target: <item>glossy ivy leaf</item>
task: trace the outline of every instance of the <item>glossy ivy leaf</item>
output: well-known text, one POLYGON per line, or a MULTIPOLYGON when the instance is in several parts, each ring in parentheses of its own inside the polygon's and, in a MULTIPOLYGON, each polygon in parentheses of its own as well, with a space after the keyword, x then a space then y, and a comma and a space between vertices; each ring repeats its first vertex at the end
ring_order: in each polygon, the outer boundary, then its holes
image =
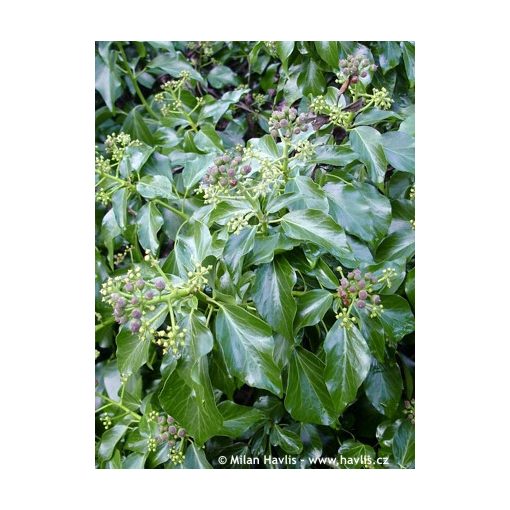
POLYGON ((398 342, 406 335, 412 333, 414 330, 414 317, 412 313, 408 302, 403 298, 397 295, 390 295, 386 296, 381 296, 383 307, 383 312, 379 318, 379 319, 382 324, 386 334, 392 342, 398 342))
POLYGON ((114 102, 121 96, 122 85, 119 77, 119 73, 116 66, 116 52, 112 51, 108 51, 105 56, 106 60, 99 55, 96 56, 95 65, 95 88, 101 95, 110 111, 115 112, 114 102))
POLYGON ((410 136, 406 133, 401 131, 393 131, 382 134, 381 136, 382 144, 387 160, 395 169, 400 171, 414 173, 415 169, 415 151, 414 138, 410 136))
POLYGON ((191 219, 182 225, 178 232, 177 238, 174 249, 175 257, 175 261, 181 277, 187 277, 187 272, 195 269, 196 264, 201 263, 205 258, 211 254, 212 238, 208 227, 198 220, 191 219))
POLYGON ((135 107, 127 115, 122 126, 122 131, 131 135, 133 140, 137 140, 153 146, 155 139, 143 117, 139 112, 139 108, 135 107))
POLYGON ((325 378, 328 389, 331 395, 336 414, 341 414, 348 405, 354 401, 358 389, 365 379, 370 368, 371 360, 368 344, 354 325, 347 329, 341 326, 341 321, 337 320, 329 331, 324 341, 324 350, 326 354, 326 361, 325 378))
POLYGON ((403 389, 403 383, 399 367, 395 362, 380 363, 374 359, 367 377, 364 382, 364 387, 365 393, 371 403, 378 412, 390 418, 394 415, 398 408, 403 389))
POLYGON ((387 165, 387 161, 382 144, 382 138, 380 133, 372 127, 366 126, 355 127, 350 133, 349 138, 353 150, 358 154, 359 158, 367 168, 370 178, 374 183, 379 184, 383 183, 387 165))
POLYGON ((276 43, 276 49, 278 56, 282 62, 285 70, 287 67, 287 62, 294 49, 294 41, 280 41, 276 43))
POLYGON ((231 234, 226 243, 223 251, 223 255, 225 263, 232 273, 236 271, 242 271, 242 266, 241 262, 244 256, 248 254, 253 249, 256 231, 258 229, 254 226, 244 228, 239 234, 231 234))
POLYGON ((409 271, 406 278, 405 287, 405 291, 408 298, 414 309, 415 305, 415 268, 413 268, 413 269, 409 271))
POLYGON ((128 202, 130 195, 129 189, 123 187, 115 192, 112 196, 112 207, 115 217, 116 222, 121 230, 125 229, 127 225, 127 208, 128 202))
POLYGON ((386 340, 383 326, 378 318, 372 318, 369 311, 365 309, 361 310, 355 307, 353 310, 354 315, 359 319, 359 329, 363 338, 366 340, 371 353, 379 362, 383 363, 385 358, 385 352, 386 340))
POLYGON ((117 346, 117 361, 119 372, 122 374, 130 374, 135 372, 147 362, 150 345, 150 340, 141 340, 139 336, 132 333, 127 329, 125 328, 118 333, 116 340, 117 346))
POLYGON ((395 67, 399 64, 402 53, 402 51, 398 43, 394 41, 384 41, 376 44, 379 62, 379 66, 380 66, 384 74, 395 67))
POLYGON ((183 352, 183 358, 193 362, 212 351, 214 342, 213 336, 206 323, 206 319, 199 311, 194 311, 184 315, 182 319, 179 323, 180 328, 187 330, 186 337, 186 343, 183 352))
POLYGON ((329 425, 333 424, 336 418, 332 401, 324 380, 324 363, 312 353, 298 346, 293 352, 290 359, 285 400, 285 407, 294 419, 302 422, 329 425))
POLYGON ((296 455, 300 453, 303 449, 303 445, 299 435, 292 431, 287 428, 280 427, 280 426, 276 424, 271 428, 270 439, 272 445, 281 447, 285 452, 291 455, 296 455))
POLYGON ((315 289, 298 296, 296 300, 297 304, 297 312, 295 322, 295 330, 297 331, 303 327, 312 326, 320 322, 326 313, 330 308, 333 301, 333 294, 327 290, 319 289, 315 289))
POLYGON ((208 80, 212 87, 219 89, 227 85, 238 85, 240 81, 238 76, 228 67, 223 65, 217 65, 212 68, 207 77, 207 81, 208 80))
POLYGON ((129 177, 133 173, 139 173, 154 151, 154 148, 142 143, 142 144, 127 147, 124 152, 123 157, 119 164, 119 170, 121 177, 125 178, 129 177))
POLYGON ((234 438, 238 438, 245 434, 249 429, 260 425, 267 420, 266 414, 262 411, 256 408, 239 405, 229 401, 223 401, 217 406, 223 418, 223 425, 219 435, 223 435, 234 438))
POLYGON ((332 218, 322 211, 318 210, 309 209, 307 210, 300 210, 291 212, 284 216, 281 223, 284 231, 288 237, 302 241, 311 242, 321 247, 339 259, 341 263, 349 267, 354 267, 356 262, 351 249, 347 242, 344 231, 332 218))
POLYGON ((391 220, 391 208, 390 201, 373 186, 367 183, 358 183, 348 184, 341 182, 327 183, 324 187, 329 203, 330 213, 334 220, 348 232, 371 244, 377 244, 387 233, 391 220))
POLYGON ((311 161, 317 164, 328 164, 333 166, 342 167, 348 165, 357 159, 357 154, 353 150, 350 145, 345 144, 341 145, 326 145, 317 147, 314 155, 311 161))
POLYGON ((294 270, 284 256, 278 256, 270 263, 262 265, 256 270, 256 277, 253 285, 252 294, 258 312, 261 316, 273 329, 281 334, 289 340, 293 341, 293 324, 296 311, 296 303, 292 293, 292 289, 296 282, 296 276, 294 270))
POLYGON ((107 460, 111 458, 114 452, 115 447, 120 440, 124 435, 128 429, 130 422, 133 420, 128 416, 109 429, 104 432, 101 438, 101 441, 99 445, 98 458, 102 460, 107 460))
POLYGON ((291 211, 299 209, 315 209, 328 212, 328 203, 324 191, 309 177, 300 175, 289 181, 286 186, 286 192, 290 193, 294 199, 287 202, 286 206, 291 211))
POLYGON ((161 198, 166 199, 173 199, 177 198, 173 191, 171 180, 167 177, 160 175, 149 176, 145 176, 137 183, 136 188, 137 192, 143 197, 147 199, 161 198))
POLYGON ((316 62, 312 59, 307 59, 303 65, 303 68, 297 79, 297 85, 301 88, 302 92, 305 96, 309 94, 316 95, 321 95, 326 87, 326 82, 323 74, 316 62))
POLYGON ((373 108, 365 112, 359 114, 356 118, 354 123, 354 127, 366 125, 367 126, 371 125, 375 125, 385 121, 389 119, 401 120, 402 118, 398 113, 391 111, 380 110, 376 108, 373 108))
POLYGON ((363 469, 367 466, 371 466, 375 464, 376 455, 374 449, 370 446, 352 439, 346 439, 341 445, 338 450, 338 464, 341 469, 363 469))
POLYGON ((401 44, 403 55, 403 59, 408 79, 412 88, 415 84, 415 47, 413 43, 407 41, 402 43, 401 44))
POLYGON ((393 437, 392 450, 394 461, 399 467, 406 468, 414 468, 415 462, 415 437, 414 426, 407 420, 403 420, 393 437))
POLYGON ((142 207, 138 213, 137 219, 138 233, 138 238, 141 245, 144 250, 147 250, 153 253, 157 253, 159 247, 159 243, 157 235, 163 224, 163 218, 155 204, 151 202, 149 202, 142 207))
POLYGON ((193 443, 189 443, 185 455, 185 459, 183 463, 183 467, 187 469, 212 469, 212 467, 208 461, 205 454, 204 450, 193 443))
POLYGON ((415 251, 415 240, 414 231, 411 229, 401 229, 403 230, 398 230, 392 233, 382 240, 376 251, 376 260, 381 261, 394 260, 402 258, 409 258, 413 256, 415 251))
POLYGON ((317 52, 323 61, 330 65, 335 70, 339 65, 339 52, 338 43, 335 41, 314 41, 315 48, 317 52))
POLYGON ((207 439, 219 433, 223 420, 221 415, 217 408, 209 376, 207 357, 203 356, 196 361, 191 374, 186 370, 176 370, 167 378, 159 395, 159 400, 164 410, 175 418, 188 432, 195 440, 198 446, 203 445, 207 439))
POLYGON ((217 314, 215 325, 216 337, 226 363, 233 375, 244 381, 248 385, 267 390, 279 396, 282 394, 282 383, 279 370, 273 358, 274 342, 270 327, 262 319, 240 307, 241 306, 222 304, 217 314))

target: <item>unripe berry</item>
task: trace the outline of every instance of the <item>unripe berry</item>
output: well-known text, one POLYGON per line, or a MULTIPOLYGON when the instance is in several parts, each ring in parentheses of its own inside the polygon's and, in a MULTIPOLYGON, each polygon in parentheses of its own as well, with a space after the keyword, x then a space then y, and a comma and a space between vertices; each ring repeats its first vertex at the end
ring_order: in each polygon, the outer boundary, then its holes
POLYGON ((361 280, 359 281, 358 282, 358 288, 362 289, 365 288, 366 284, 365 280, 361 280))
POLYGON ((182 438, 186 435, 186 430, 184 428, 180 428, 177 433, 178 436, 182 438))
POLYGON ((294 134, 298 135, 299 133, 300 135, 301 131, 297 126, 294 130, 294 134))
POLYGON ((135 333, 139 332, 141 326, 141 322, 140 321, 135 319, 136 320, 132 320, 130 324, 130 328, 131 332, 135 333))
POLYGON ((166 432, 161 435, 161 439, 164 441, 168 440, 169 436, 167 432, 166 432))
POLYGON ((343 59, 339 61, 340 68, 341 67, 345 67, 347 64, 347 60, 343 59))
POLYGON ((356 306, 360 309, 361 309, 365 308, 366 304, 365 301, 361 300, 358 300, 356 304, 356 306))
POLYGON ((119 294, 115 293, 111 294, 110 298, 113 303, 116 303, 120 297, 119 294))
POLYGON ((134 308, 131 314, 131 316, 135 319, 139 319, 141 317, 142 313, 140 309, 134 308))
POLYGON ((219 184, 222 186, 226 186, 228 182, 228 180, 224 177, 222 177, 221 179, 220 177, 219 184))
POLYGON ((355 76, 352 76, 350 81, 352 82, 350 83, 357 83, 358 81, 358 76, 354 75, 355 76))
POLYGON ((302 131, 305 132, 307 131, 309 127, 308 124, 304 124, 301 128, 302 131))
POLYGON ((224 174, 226 171, 226 166, 224 165, 222 165, 218 168, 219 172, 219 173, 224 174))
POLYGON ((154 291, 150 290, 149 290, 145 293, 145 297, 147 300, 151 300, 154 296, 155 295, 154 291))
POLYGON ((131 300, 131 304, 133 305, 137 305, 139 302, 139 301, 138 297, 134 296, 133 296, 131 300))
POLYGON ((168 441, 169 446, 171 447, 175 446, 176 442, 176 441, 172 439, 168 441))
POLYGON ((232 186, 230 187, 234 187, 236 186, 238 182, 237 179, 230 179, 229 184, 232 186))
POLYGON ((132 292, 134 288, 133 284, 131 282, 127 282, 124 287, 124 290, 129 293, 130 292, 132 292))
POLYGON ((367 72, 366 71, 362 71, 360 74, 361 78, 365 78, 367 76, 367 72))
POLYGON ((348 67, 344 67, 342 70, 342 74, 347 75, 349 74, 349 69, 348 67))
POLYGON ((373 63, 370 67, 370 69, 373 73, 374 72, 376 71, 378 66, 374 64, 373 63))
POLYGON ((346 288, 348 285, 348 280, 346 278, 342 278, 340 283, 343 288, 346 288))
POLYGON ((218 167, 216 166, 214 166, 209 169, 209 174, 212 176, 217 175, 218 171, 218 167))
POLYGON ((121 324, 125 324, 127 322, 127 318, 126 316, 122 316, 118 319, 118 323, 121 324))
POLYGON ((356 287, 352 286, 349 287, 349 292, 353 293, 356 292, 357 288, 356 290, 356 287))
POLYGON ((159 291, 164 290, 166 285, 164 280, 161 278, 157 278, 154 283, 156 289, 161 290, 159 291))
POLYGON ((368 294, 365 290, 361 290, 359 293, 359 298, 363 300, 367 299, 368 295, 368 294))
POLYGON ((136 287, 139 289, 143 289, 145 285, 145 281, 142 279, 138 279, 136 283, 136 287))
POLYGON ((278 134, 277 130, 273 129, 270 133, 273 138, 275 138, 279 135, 278 134))
POLYGON ((169 434, 174 435, 177 433, 177 427, 173 425, 171 425, 168 429, 169 434))
POLYGON ((372 297, 372 302, 377 305, 381 303, 381 299, 379 295, 375 295, 373 296, 372 297))
POLYGON ((167 419, 167 423, 170 424, 174 423, 175 419, 171 416, 168 416, 167 419))
POLYGON ((241 162, 242 158, 240 156, 236 156, 233 160, 232 163, 233 165, 237 165, 241 162))
POLYGON ((283 119, 282 121, 281 119, 280 126, 282 127, 286 127, 288 126, 288 122, 287 119, 283 119))
POLYGON ((225 154, 222 159, 223 159, 223 162, 226 163, 230 162, 230 158, 229 156, 225 154))
POLYGON ((117 301, 116 306, 120 308, 122 308, 126 306, 126 300, 122 297, 120 297, 117 301))
POLYGON ((244 175, 248 175, 251 171, 251 166, 249 165, 247 165, 242 168, 241 173, 244 175))

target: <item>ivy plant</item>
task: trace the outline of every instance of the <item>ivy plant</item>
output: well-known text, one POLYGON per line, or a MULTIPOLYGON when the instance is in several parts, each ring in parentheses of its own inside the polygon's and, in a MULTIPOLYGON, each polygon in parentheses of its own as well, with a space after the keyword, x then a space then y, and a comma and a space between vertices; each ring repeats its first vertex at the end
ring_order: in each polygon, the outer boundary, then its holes
POLYGON ((414 468, 414 385, 414 194, 414 43, 406 42, 259 41, 251 42, 96 42, 96 152, 95 175, 96 217, 96 467, 109 469, 148 468, 326 468, 414 468))

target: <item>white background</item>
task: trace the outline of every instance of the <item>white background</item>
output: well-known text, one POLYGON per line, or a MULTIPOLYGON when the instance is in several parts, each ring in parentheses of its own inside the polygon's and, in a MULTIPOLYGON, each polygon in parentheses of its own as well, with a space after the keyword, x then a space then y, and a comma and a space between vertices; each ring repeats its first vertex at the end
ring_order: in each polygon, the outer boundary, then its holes
POLYGON ((228 508, 327 507, 419 508, 461 506, 502 508, 509 457, 508 422, 508 319, 509 313, 508 242, 509 167, 508 18, 501 10, 502 2, 424 2, 422 7, 412 1, 304 2, 255 1, 251 2, 141 2, 104 0, 100 2, 4 2, 1 17, 1 233, 1 344, 2 432, 0 447, 4 508, 140 508, 197 508, 200 503, 228 508), (417 195, 417 469, 413 471, 347 470, 94 471, 93 397, 94 163, 94 40, 416 40, 417 195))

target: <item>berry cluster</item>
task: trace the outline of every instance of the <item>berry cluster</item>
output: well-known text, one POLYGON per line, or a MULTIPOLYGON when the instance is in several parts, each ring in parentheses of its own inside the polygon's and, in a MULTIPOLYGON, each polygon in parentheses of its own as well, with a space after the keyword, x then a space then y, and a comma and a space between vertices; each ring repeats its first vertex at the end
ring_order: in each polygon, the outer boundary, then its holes
POLYGON ((143 334, 149 332, 149 328, 148 321, 144 320, 147 313, 155 310, 155 298, 161 295, 167 286, 166 281, 159 277, 151 281, 147 281, 141 277, 141 270, 139 266, 129 270, 126 275, 110 278, 103 284, 100 292, 103 296, 103 301, 109 304, 113 307, 113 313, 115 321, 120 324, 124 324, 129 323, 130 332, 143 334))
POLYGON ((215 186, 220 188, 222 192, 228 193, 229 188, 235 188, 242 179, 249 175, 252 170, 250 165, 242 165, 242 155, 237 155, 233 156, 228 154, 224 154, 214 160, 214 165, 209 167, 202 181, 205 186, 215 186))
POLYGON ((181 354, 181 351, 185 344, 185 338, 187 331, 186 327, 181 329, 177 324, 173 326, 167 326, 166 330, 157 331, 153 340, 153 342, 163 348, 163 354, 171 353, 175 358, 179 358, 181 354))
POLYGON ((410 401, 406 400, 405 402, 404 400, 404 408, 403 412, 413 425, 415 424, 415 401, 416 400, 412 399, 410 401))
POLYGON ((359 77, 364 78, 368 75, 368 70, 375 71, 378 67, 374 64, 370 64, 370 61, 366 58, 360 55, 356 56, 352 55, 348 55, 347 59, 342 59, 339 61, 340 73, 339 79, 344 81, 350 77, 350 83, 358 83, 359 77))
POLYGON ((379 305, 381 301, 379 295, 375 294, 371 294, 373 290, 373 285, 379 281, 375 276, 368 272, 364 274, 357 268, 353 271, 348 273, 346 277, 341 278, 340 286, 337 291, 343 305, 348 308, 353 302, 357 308, 362 309, 367 306, 367 300, 375 305, 379 305))
POLYGON ((279 135, 282 138, 291 138, 293 134, 297 135, 302 132, 306 132, 309 128, 308 123, 313 120, 313 116, 310 112, 298 114, 296 109, 285 106, 282 109, 273 111, 269 120, 269 127, 271 136, 276 139, 279 135))
POLYGON ((159 433, 156 439, 157 442, 162 443, 167 442, 169 447, 170 460, 175 464, 179 464, 183 462, 184 458, 184 454, 182 452, 187 434, 186 430, 178 424, 172 416, 160 415, 157 419, 159 427, 159 433))

